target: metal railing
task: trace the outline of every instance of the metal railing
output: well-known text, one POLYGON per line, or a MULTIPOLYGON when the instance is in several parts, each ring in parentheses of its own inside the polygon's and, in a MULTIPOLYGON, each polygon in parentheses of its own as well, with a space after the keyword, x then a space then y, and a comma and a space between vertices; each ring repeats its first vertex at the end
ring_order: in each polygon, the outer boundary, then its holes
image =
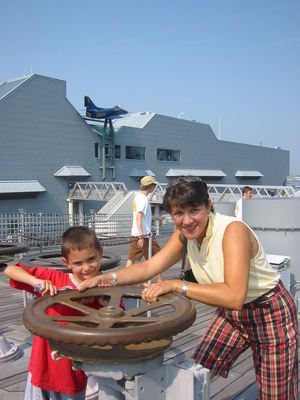
MULTIPOLYGON (((62 214, 28 213, 24 210, 19 210, 19 213, 7 214, 0 214, 0 242, 26 243, 30 248, 30 252, 37 252, 58 247, 63 233, 71 226, 77 226, 81 225, 89 227, 95 231, 103 246, 115 246, 131 242, 130 241, 132 222, 132 214, 119 214, 115 215, 101 214, 97 213, 92 210, 86 214, 62 214)), ((154 235, 170 235, 174 230, 174 226, 171 217, 166 217, 166 219, 158 223, 154 220, 153 229, 154 235)))
MULTIPOLYGON (((129 243, 132 223, 132 213, 128 214, 100 214, 92 210, 86 214, 67 214, 29 213, 21 209, 18 213, 4 214, 0 214, 0 242, 26 243, 30 247, 30 251, 40 251, 59 246, 62 234, 71 226, 83 225, 92 228, 105 246, 111 246, 129 243)), ((208 188, 210 197, 214 203, 221 202, 236 202, 242 195, 242 191, 243 185, 230 186, 226 185, 209 185, 208 188)), ((253 186, 253 197, 262 198, 267 198, 271 196, 278 197, 290 197, 294 196, 295 192, 294 188, 290 186, 253 186)), ((174 225, 171 217, 166 214, 166 219, 160 222, 155 221, 153 225, 153 232, 156 236, 161 235, 170 235, 174 230, 174 225)), ((152 204, 160 204, 162 201, 166 185, 160 183, 152 194, 150 200, 152 204)), ((101 188, 101 197, 106 197, 110 191, 117 193, 121 190, 127 190, 116 183, 113 187, 106 183, 101 188)), ((94 191, 95 186, 91 185, 89 189, 94 191)))
MULTIPOLYGON (((208 192, 211 199, 213 203, 222 202, 237 202, 242 196, 242 190, 245 185, 236 185, 214 184, 208 184, 208 192)), ((254 185, 250 187, 253 189, 253 198, 285 197, 291 197, 295 196, 295 191, 294 187, 290 186, 254 185)), ((150 199, 151 203, 162 203, 166 188, 167 184, 158 184, 155 189, 150 195, 150 199)))
MULTIPOLYGON (((79 201, 92 200, 107 201, 120 192, 127 193, 128 191, 124 183, 120 182, 77 182, 69 193, 68 201, 79 201)), ((236 201, 242 196, 242 189, 245 185, 208 184, 208 192, 213 202, 236 201)), ((293 197, 295 194, 295 190, 293 186, 253 185, 253 197, 263 198, 270 197, 293 197)), ((159 183, 153 192, 149 196, 151 203, 162 204, 164 194, 166 189, 167 183, 159 183)))
POLYGON ((116 194, 120 191, 127 192, 127 188, 123 182, 76 182, 72 188, 70 189, 69 194, 68 201, 81 200, 108 200, 112 198, 116 194))

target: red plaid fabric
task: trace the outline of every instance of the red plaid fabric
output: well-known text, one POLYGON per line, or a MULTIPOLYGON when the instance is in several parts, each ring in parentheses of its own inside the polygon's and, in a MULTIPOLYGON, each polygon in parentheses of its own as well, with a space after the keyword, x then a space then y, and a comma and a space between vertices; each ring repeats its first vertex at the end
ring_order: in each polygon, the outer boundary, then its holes
POLYGON ((297 382, 298 374, 298 333, 297 314, 293 297, 280 281, 279 284, 281 290, 269 299, 255 306, 244 308, 240 311, 233 311, 222 309, 217 310, 193 355, 194 360, 211 371, 211 378, 218 374, 226 378, 230 369, 236 360, 247 348, 251 347, 253 354, 253 358, 260 400, 297 400, 298 388, 297 382))

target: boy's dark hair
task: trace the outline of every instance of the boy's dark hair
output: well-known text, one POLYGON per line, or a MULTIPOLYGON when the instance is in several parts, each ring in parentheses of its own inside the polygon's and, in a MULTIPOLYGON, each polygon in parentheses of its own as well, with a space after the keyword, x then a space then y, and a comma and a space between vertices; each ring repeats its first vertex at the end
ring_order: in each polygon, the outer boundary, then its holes
MULTIPOLYGON (((166 212, 171 213, 171 207, 175 205, 183 208, 187 206, 193 206, 191 207, 202 205, 208 206, 209 202, 209 196, 208 191, 207 184, 199 178, 190 176, 186 176, 170 182, 167 186, 165 194, 163 200, 163 208, 166 212)), ((211 203, 211 212, 215 212, 213 206, 211 203)))
POLYGON ((75 227, 71 227, 64 232, 61 239, 61 252, 63 257, 67 258, 71 251, 76 250, 81 250, 85 249, 94 248, 99 251, 101 250, 101 244, 94 231, 84 226, 77 226, 75 227))
POLYGON ((253 191, 252 187, 248 186, 244 186, 242 189, 242 194, 244 194, 250 191, 253 191))

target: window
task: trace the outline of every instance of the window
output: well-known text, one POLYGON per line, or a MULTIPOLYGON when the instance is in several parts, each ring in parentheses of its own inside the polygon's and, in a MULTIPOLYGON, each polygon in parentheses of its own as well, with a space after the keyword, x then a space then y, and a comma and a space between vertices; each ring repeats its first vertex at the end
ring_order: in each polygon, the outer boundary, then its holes
POLYGON ((116 159, 120 159, 121 157, 121 146, 119 145, 115 145, 115 157, 116 159))
POLYGON ((95 158, 98 159, 100 158, 100 152, 99 143, 95 143, 94 151, 95 153, 95 158))
POLYGON ((180 162, 180 150, 158 149, 157 150, 157 161, 167 161, 180 162))
POLYGON ((126 159, 132 159, 141 160, 145 160, 145 149, 144 147, 130 146, 126 146, 126 159))

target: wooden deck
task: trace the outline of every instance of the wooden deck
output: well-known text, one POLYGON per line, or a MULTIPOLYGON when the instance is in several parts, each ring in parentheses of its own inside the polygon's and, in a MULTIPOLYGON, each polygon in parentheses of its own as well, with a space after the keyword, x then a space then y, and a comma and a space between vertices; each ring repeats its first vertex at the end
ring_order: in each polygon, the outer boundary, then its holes
MULTIPOLYGON (((30 355, 32 340, 32 336, 23 325, 22 321, 23 303, 23 292, 9 288, 8 280, 3 273, 4 267, 0 271, 0 332, 2 332, 6 341, 13 346, 18 346, 21 357, 13 362, 4 364, 0 364, 0 400, 19 400, 23 399, 25 384, 27 376, 27 368, 30 355)), ((257 389, 251 353, 249 349, 239 358, 231 370, 227 379, 219 377, 212 380, 210 384, 210 398, 213 400, 253 400, 257 399, 257 389)), ((214 312, 214 308, 199 303, 195 303, 197 311, 197 318, 193 325, 185 331, 175 336, 172 345, 165 353, 165 363, 173 362, 178 363, 182 362, 191 356, 199 340, 199 338, 207 326, 214 312)), ((124 266, 128 255, 128 245, 123 245, 106 249, 111 252, 116 252, 122 257, 122 262, 120 268, 124 266)), ((166 280, 179 277, 180 266, 178 263, 163 275, 166 280)), ((165 241, 158 240, 162 247, 165 241)))

